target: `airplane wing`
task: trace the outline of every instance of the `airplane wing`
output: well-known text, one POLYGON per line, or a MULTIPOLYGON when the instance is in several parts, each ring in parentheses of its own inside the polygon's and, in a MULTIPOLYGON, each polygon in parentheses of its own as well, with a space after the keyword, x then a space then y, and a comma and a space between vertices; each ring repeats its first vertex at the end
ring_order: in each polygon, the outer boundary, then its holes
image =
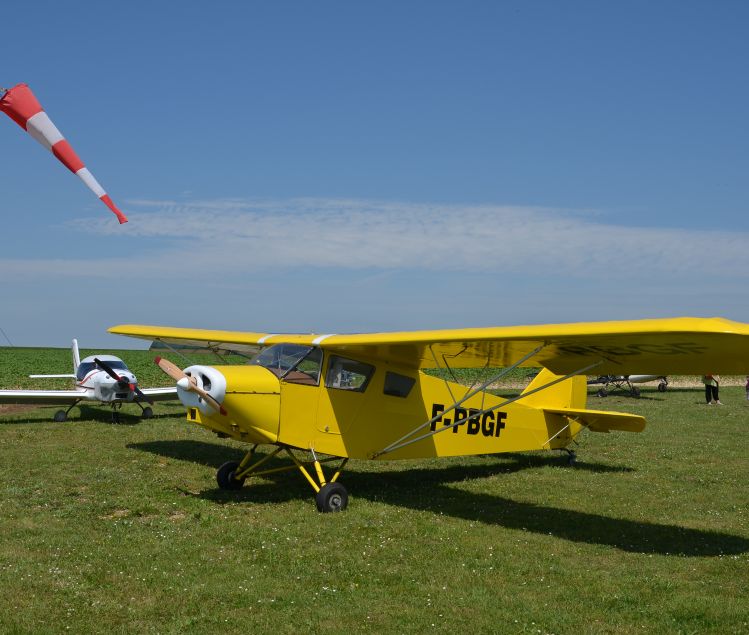
POLYGON ((28 404, 51 405, 68 405, 85 398, 86 390, 0 390, 0 403, 7 404, 28 404))
POLYGON ((142 388, 141 392, 147 396, 152 401, 160 401, 177 400, 177 391, 176 387, 163 387, 161 388, 142 388))
POLYGON ((344 335, 332 334, 281 334, 191 329, 136 325, 121 325, 110 328, 108 332, 163 342, 244 351, 257 347, 280 343, 315 345, 338 354, 393 362, 416 368, 431 368, 449 366, 453 368, 488 367, 506 367, 514 364, 538 349, 522 366, 543 366, 557 374, 577 373, 626 375, 635 373, 672 374, 746 374, 749 370, 749 325, 720 318, 688 318, 681 318, 457 329, 344 335))

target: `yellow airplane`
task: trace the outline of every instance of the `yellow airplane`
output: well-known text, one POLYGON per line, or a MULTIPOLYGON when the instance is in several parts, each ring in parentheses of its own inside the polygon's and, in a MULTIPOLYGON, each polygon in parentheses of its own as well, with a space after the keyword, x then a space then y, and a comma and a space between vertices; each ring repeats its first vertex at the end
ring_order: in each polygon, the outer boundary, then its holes
POLYGON ((566 450, 572 462, 575 454, 567 448, 580 432, 643 431, 646 421, 639 415, 586 409, 586 374, 628 375, 635 372, 659 374, 749 373, 749 325, 718 318, 676 318, 666 319, 343 335, 333 334, 276 334, 129 325, 112 326, 109 332, 161 342, 244 354, 260 350, 249 365, 194 365, 182 370, 167 360, 157 358, 158 365, 176 381, 178 396, 187 409, 187 420, 219 434, 253 444, 241 462, 229 461, 217 470, 217 483, 223 489, 240 489, 247 478, 298 468, 316 493, 316 504, 320 512, 340 511, 347 507, 348 495, 338 478, 349 459, 392 460, 542 450, 566 450), (496 397, 486 389, 514 368, 524 366, 544 367, 522 393, 512 398, 496 397), (496 374, 481 385, 469 387, 425 374, 422 369, 482 368, 497 368, 496 374), (281 453, 290 458, 290 466, 267 468, 267 461, 281 453), (253 463, 255 449, 263 443, 276 448, 253 463), (322 463, 341 461, 327 480, 322 463))

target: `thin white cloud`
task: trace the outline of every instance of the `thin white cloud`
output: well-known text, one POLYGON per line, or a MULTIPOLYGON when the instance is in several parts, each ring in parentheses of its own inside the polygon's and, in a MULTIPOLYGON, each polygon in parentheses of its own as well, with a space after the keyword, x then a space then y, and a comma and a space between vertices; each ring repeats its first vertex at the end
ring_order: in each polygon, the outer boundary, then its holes
POLYGON ((113 258, 49 260, 42 259, 0 260, 4 270, 33 276, 60 274, 84 277, 110 277, 127 268, 130 274, 168 279, 190 272, 190 276, 229 276, 243 272, 294 270, 316 268, 379 271, 408 269, 415 270, 581 277, 595 279, 647 276, 685 280, 692 276, 713 276, 744 278, 749 274, 749 233, 618 226, 599 222, 595 214, 528 207, 417 204, 355 200, 300 199, 263 201, 259 200, 224 199, 182 202, 170 200, 132 200, 127 203, 131 222, 121 228, 102 218, 76 220, 70 224, 76 231, 131 238, 134 253, 113 258))
MULTIPOLYGON (((470 270, 507 272, 550 269, 564 274, 594 276, 604 272, 609 276, 615 266, 635 273, 658 270, 665 275, 694 272, 740 273, 747 271, 747 236, 733 233, 622 227, 591 221, 589 217, 564 210, 512 207, 422 205, 350 200, 301 199, 286 201, 251 201, 227 199, 186 203, 170 201, 139 201, 139 207, 153 209, 159 213, 134 214, 134 236, 177 239, 191 242, 191 257, 202 255, 214 258, 216 249, 231 253, 230 259, 257 267, 338 267, 388 269, 405 267, 438 270, 470 270)), ((112 232, 112 225, 99 222, 93 230, 112 232)))

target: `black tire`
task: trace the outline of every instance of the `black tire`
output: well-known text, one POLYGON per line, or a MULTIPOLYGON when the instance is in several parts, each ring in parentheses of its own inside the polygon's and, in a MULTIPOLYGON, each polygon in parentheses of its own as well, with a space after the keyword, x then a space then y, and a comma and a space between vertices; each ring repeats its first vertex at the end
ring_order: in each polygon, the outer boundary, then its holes
POLYGON ((235 461, 229 461, 220 466, 217 471, 216 478, 219 488, 227 490, 238 490, 242 488, 245 480, 244 478, 240 479, 235 479, 234 476, 235 472, 239 466, 239 463, 235 461))
POLYGON ((344 511, 347 507, 348 501, 348 493, 341 483, 336 482, 329 483, 322 487, 316 495, 316 502, 318 511, 324 513, 344 511))
POLYGON ((153 411, 151 407, 145 407, 142 412, 141 418, 144 419, 149 419, 153 417, 153 411))
POLYGON ((56 422, 64 422, 67 420, 67 416, 66 411, 62 410, 57 410, 59 411, 56 411, 53 417, 53 421, 56 422))
POLYGON ((597 396, 600 397, 606 397, 608 396, 608 392, 606 389, 602 388, 597 392, 597 396))
POLYGON ((641 392, 639 388, 637 387, 633 387, 631 393, 633 397, 638 398, 641 396, 641 392))
POLYGON ((658 384, 657 390, 662 393, 667 391, 667 383, 663 381, 662 381, 658 384))

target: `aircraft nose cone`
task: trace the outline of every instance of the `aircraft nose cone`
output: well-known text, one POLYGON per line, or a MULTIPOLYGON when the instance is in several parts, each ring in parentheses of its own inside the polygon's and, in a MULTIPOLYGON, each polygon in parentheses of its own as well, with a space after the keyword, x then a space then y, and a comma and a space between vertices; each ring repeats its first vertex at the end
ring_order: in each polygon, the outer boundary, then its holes
POLYGON ((190 385, 190 382, 188 377, 183 377, 177 381, 177 386, 182 389, 184 390, 188 390, 190 385))

